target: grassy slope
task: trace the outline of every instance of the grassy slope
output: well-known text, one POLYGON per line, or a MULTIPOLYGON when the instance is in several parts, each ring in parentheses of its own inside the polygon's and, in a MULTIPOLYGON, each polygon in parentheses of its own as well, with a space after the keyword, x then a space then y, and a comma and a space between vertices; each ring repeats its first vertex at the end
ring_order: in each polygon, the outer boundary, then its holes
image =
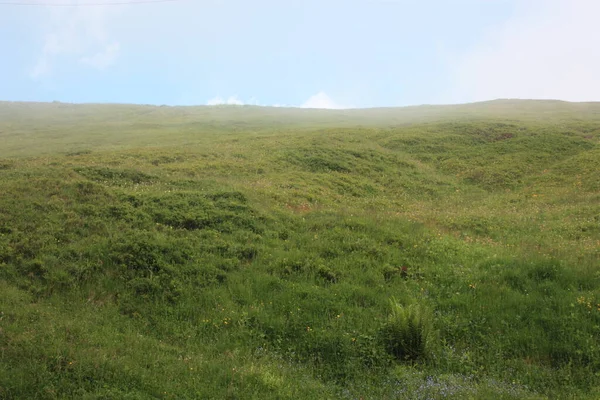
POLYGON ((499 101, 456 106, 336 111, 234 107, 181 107, 0 103, 0 398, 425 398, 429 397, 490 398, 599 397, 600 361, 600 104, 524 101, 499 101), (390 316, 390 299, 430 309, 436 334, 427 357, 411 362, 398 361, 388 354, 382 328, 390 316))

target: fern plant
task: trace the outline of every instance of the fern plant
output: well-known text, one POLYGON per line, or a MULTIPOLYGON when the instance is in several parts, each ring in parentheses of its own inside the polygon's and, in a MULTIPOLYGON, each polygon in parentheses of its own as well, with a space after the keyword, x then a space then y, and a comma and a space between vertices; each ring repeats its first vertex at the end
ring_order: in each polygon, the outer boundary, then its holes
POLYGON ((419 359, 426 358, 432 351, 436 334, 433 324, 433 316, 429 308, 421 304, 412 304, 405 306, 392 299, 391 302, 391 312, 386 322, 380 330, 380 334, 385 348, 387 352, 399 361, 415 361, 419 359))

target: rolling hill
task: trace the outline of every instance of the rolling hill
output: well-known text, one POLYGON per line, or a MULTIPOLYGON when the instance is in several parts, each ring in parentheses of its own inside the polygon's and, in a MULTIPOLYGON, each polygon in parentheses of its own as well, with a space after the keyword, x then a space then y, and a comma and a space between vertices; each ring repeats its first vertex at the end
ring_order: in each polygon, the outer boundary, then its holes
POLYGON ((85 399, 273 398, 390 399, 463 398, 600 398, 600 103, 523 100, 498 100, 474 104, 350 110, 317 110, 247 106, 179 107, 132 105, 0 102, 0 398, 85 399))

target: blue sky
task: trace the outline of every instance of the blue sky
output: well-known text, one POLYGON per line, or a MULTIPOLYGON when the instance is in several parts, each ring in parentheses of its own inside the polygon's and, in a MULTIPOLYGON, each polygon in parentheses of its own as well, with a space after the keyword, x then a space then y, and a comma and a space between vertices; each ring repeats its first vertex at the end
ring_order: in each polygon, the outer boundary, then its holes
POLYGON ((600 101, 600 23, 600 0, 278 0, 182 0, 155 4, 84 6, 90 3, 106 4, 116 0, 11 0, 17 3, 36 3, 42 6, 0 4, 0 100, 99 102, 186 105, 227 103, 335 108, 391 106, 469 102, 499 98, 548 98, 575 101, 600 101), (49 4, 80 4, 76 7, 53 7, 49 4))

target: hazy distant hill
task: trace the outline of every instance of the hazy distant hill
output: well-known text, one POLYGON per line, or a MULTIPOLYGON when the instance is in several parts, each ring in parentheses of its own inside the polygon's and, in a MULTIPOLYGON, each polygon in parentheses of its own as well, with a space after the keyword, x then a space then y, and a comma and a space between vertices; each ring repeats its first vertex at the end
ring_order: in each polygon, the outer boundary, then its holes
POLYGON ((487 102, 459 105, 424 106, 343 110, 327 110, 246 106, 203 106, 177 107, 136 105, 0 102, 0 138, 3 143, 0 156, 30 155, 43 154, 54 151, 70 151, 95 148, 187 143, 195 134, 209 135, 241 132, 259 134, 266 134, 315 129, 353 127, 394 127, 408 124, 483 118, 558 124, 596 123, 600 121, 600 103, 572 103, 557 101, 510 100, 497 100, 487 102), (50 141, 41 146, 39 142, 40 137, 50 141))

